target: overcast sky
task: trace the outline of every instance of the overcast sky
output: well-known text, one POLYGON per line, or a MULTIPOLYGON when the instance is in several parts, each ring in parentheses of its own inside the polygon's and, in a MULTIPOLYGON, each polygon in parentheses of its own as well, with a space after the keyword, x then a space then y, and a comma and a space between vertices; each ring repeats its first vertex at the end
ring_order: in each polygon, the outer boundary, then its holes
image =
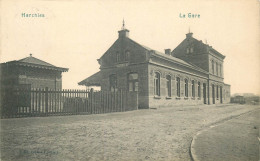
POLYGON ((15 1, 13 0, 1 0, 1 51, 0 55, 1 63, 6 61, 17 60, 27 57, 31 53, 35 57, 48 62, 56 66, 69 68, 69 72, 63 74, 63 88, 85 88, 76 84, 99 70, 99 65, 97 61, 119 36, 117 31, 121 29, 123 17, 125 20, 126 28, 130 30, 130 38, 144 45, 156 50, 163 52, 167 48, 174 49, 185 37, 185 35, 190 29, 194 37, 207 43, 221 53, 226 56, 224 63, 224 82, 231 85, 231 93, 256 93, 260 94, 260 36, 259 28, 260 24, 259 9, 259 0, 213 0, 209 1, 199 0, 179 0, 173 1, 167 0, 153 1, 149 0, 139 1, 140 0, 132 1, 128 0, 122 1, 117 0, 111 1, 101 1, 65 0, 61 1, 49 0, 34 1, 24 0, 15 1), (34 14, 35 13, 44 14, 45 17, 22 17, 22 13, 34 14), (188 18, 187 13, 199 14, 201 18, 188 18), (186 18, 180 18, 179 14, 186 14, 186 18))

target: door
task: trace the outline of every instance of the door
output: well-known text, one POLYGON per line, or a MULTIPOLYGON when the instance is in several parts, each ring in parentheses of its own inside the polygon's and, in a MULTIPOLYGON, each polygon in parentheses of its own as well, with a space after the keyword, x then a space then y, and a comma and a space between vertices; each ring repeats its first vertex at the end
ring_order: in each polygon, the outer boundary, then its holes
POLYGON ((203 83, 203 96, 204 104, 206 104, 206 85, 207 84, 203 83))
POLYGON ((223 103, 222 94, 222 85, 220 88, 220 103, 223 103))
POLYGON ((212 101, 214 105, 215 103, 215 88, 213 84, 212 86, 212 101))

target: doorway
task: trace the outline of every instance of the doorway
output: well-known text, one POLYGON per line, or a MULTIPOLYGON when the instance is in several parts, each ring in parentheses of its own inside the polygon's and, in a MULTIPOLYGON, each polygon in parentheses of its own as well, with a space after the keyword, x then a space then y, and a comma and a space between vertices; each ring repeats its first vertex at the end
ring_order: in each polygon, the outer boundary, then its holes
POLYGON ((206 103, 206 85, 207 84, 203 83, 203 99, 205 105, 206 103))
POLYGON ((220 103, 222 104, 223 103, 222 94, 222 86, 220 86, 220 103))
POLYGON ((215 103, 215 89, 213 84, 212 86, 212 101, 214 105, 215 103))

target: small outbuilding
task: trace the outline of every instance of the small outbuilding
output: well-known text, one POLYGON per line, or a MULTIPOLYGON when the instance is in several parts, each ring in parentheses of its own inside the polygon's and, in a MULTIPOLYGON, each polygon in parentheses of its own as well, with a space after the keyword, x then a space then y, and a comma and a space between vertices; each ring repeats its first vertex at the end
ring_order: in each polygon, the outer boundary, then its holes
POLYGON ((1 88, 10 88, 14 87, 27 88, 44 88, 48 87, 50 89, 57 90, 61 90, 62 88, 62 72, 67 72, 69 68, 65 68, 57 67, 42 60, 33 57, 31 53, 30 56, 19 60, 11 61, 5 63, 1 63, 0 66, 1 76, 0 81, 1 79, 1 88))

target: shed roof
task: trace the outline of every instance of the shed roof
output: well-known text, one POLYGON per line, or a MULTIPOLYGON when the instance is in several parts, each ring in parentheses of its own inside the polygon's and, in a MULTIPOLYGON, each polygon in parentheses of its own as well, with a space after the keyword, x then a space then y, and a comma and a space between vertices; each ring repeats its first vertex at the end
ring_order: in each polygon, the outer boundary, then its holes
POLYGON ((78 83, 78 85, 93 86, 101 86, 101 82, 102 76, 100 71, 96 73, 85 79, 78 83))

